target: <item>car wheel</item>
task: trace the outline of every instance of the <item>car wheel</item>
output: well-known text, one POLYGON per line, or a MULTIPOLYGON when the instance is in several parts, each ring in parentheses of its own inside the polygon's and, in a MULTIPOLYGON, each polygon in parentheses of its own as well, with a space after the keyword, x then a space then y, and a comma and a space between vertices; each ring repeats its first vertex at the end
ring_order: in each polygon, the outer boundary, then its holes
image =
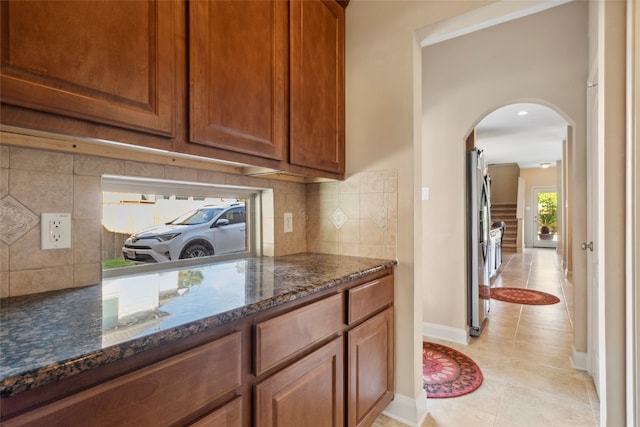
POLYGON ((189 245, 184 249, 180 258, 182 259, 187 258, 195 258, 208 256, 213 255, 213 251, 207 246, 201 243, 194 243, 189 245))

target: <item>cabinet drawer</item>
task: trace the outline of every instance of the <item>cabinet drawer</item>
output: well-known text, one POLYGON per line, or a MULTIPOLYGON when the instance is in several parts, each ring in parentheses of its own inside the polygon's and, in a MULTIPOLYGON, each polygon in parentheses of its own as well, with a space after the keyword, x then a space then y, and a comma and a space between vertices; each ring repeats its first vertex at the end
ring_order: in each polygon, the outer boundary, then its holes
POLYGON ((393 303, 394 295, 394 282, 393 275, 389 275, 376 280, 348 290, 348 323, 350 324, 367 317, 382 308, 393 303))
POLYGON ((285 359, 340 330, 344 322, 343 317, 343 294, 341 293, 275 318, 257 324, 255 331, 256 344, 255 349, 255 374, 258 375, 276 365, 285 359))
POLYGON ((6 421, 2 425, 7 427, 22 426, 98 426, 116 426, 120 425, 157 426, 174 424, 215 399, 241 386, 241 334, 238 332, 166 360, 99 385, 6 421))

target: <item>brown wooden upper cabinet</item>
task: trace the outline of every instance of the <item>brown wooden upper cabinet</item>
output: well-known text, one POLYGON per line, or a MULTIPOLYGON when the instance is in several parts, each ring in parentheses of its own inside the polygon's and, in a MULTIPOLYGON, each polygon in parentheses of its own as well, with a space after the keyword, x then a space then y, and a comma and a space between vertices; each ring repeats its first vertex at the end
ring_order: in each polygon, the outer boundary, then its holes
POLYGON ((160 148, 310 176, 344 178, 344 46, 345 2, 336 0, 246 1, 28 1, 9 0, 0 2, 2 124, 160 148))
POLYGON ((288 73, 288 3, 280 1, 259 1, 193 1, 189 2, 190 34, 189 58, 190 65, 190 140, 195 143, 284 161, 288 129, 287 77, 288 73))
POLYGON ((344 7, 334 0, 269 2, 259 1, 226 2, 190 1, 190 117, 191 143, 283 161, 276 167, 290 172, 315 175, 320 171, 328 172, 330 177, 340 178, 344 172, 344 34, 345 16, 344 7))
POLYGON ((299 166, 340 173, 344 173, 345 149, 344 77, 345 15, 344 8, 334 1, 323 0, 321 1, 292 1, 290 7, 291 74, 290 79, 290 161, 293 172, 299 166))
POLYGON ((176 36, 177 4, 172 2, 136 1, 107 2, 101 1, 4 1, 0 4, 2 48, 1 52, 1 95, 3 103, 172 138, 176 132, 174 108, 176 101, 176 49, 181 40, 176 36))

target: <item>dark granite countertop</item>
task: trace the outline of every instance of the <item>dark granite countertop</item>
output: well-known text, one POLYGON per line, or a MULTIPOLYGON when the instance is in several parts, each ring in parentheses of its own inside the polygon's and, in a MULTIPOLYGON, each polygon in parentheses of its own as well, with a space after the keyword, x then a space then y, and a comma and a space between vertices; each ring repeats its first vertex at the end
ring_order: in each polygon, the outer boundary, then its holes
POLYGON ((396 261, 320 254, 298 254, 280 257, 245 258, 185 268, 106 279, 99 285, 0 300, 0 397, 6 397, 107 364, 166 343, 175 341, 284 303, 315 293, 396 265, 396 261))

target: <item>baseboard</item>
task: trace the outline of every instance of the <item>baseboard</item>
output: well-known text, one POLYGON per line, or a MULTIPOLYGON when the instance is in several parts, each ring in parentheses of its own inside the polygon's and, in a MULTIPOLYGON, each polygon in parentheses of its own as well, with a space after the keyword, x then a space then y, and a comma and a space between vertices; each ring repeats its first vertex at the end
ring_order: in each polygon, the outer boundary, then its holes
POLYGON ((588 356, 586 352, 578 352, 572 345, 572 352, 571 361, 573 368, 580 370, 587 371, 588 369, 588 356))
POLYGON ((433 323, 423 322, 422 332, 423 338, 433 338, 452 342, 464 345, 468 345, 469 339, 469 335, 466 329, 462 329, 433 323))
POLYGON ((428 414, 426 392, 421 389, 421 394, 415 399, 403 395, 395 394, 394 398, 387 406, 383 412, 383 415, 402 423, 412 427, 420 427, 428 414))

